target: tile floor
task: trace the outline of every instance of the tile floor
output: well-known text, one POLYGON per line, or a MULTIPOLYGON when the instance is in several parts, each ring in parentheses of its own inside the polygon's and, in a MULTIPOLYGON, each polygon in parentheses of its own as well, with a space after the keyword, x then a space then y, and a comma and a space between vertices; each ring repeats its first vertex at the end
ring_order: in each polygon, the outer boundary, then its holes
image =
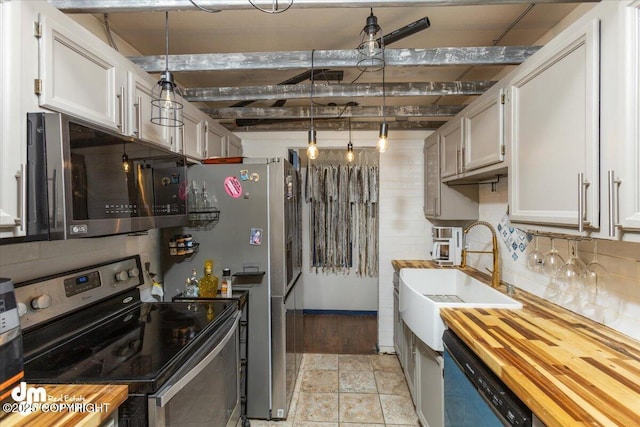
POLYGON ((251 427, 369 427, 420 426, 400 364, 395 355, 377 355, 311 354, 304 354, 300 372, 296 384, 287 421, 277 421, 251 420, 251 427))

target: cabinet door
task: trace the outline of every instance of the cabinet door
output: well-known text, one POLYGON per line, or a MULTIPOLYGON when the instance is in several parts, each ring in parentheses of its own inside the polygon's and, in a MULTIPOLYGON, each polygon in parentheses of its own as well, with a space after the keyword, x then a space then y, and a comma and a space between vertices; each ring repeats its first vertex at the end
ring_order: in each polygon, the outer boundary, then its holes
POLYGON ((151 122, 151 102, 153 89, 156 84, 156 80, 146 74, 142 75, 130 70, 128 73, 128 124, 128 133, 146 141, 159 144, 167 148, 171 148, 170 132, 168 127, 158 125, 151 122))
POLYGON ((497 94, 491 92, 483 99, 478 99, 478 104, 473 106, 469 111, 464 113, 463 122, 464 135, 463 156, 463 163, 465 172, 486 166, 502 162, 504 158, 504 93, 501 88, 497 94))
POLYGON ((225 150, 226 140, 224 131, 218 123, 208 121, 206 125, 206 142, 207 146, 204 153, 205 157, 211 158, 212 157, 222 157, 225 150))
POLYGON ((585 226, 598 227, 599 216, 599 22, 595 19, 576 31, 559 36, 530 58, 511 81, 509 106, 510 118, 508 122, 512 151, 512 166, 509 172, 509 184, 511 220, 517 222, 577 227, 581 221, 585 226))
POLYGON ((434 134, 425 140, 424 155, 424 213, 426 218, 433 218, 440 215, 440 164, 439 160, 440 147, 438 134, 434 134))
POLYGON ((416 411, 419 419, 422 425, 431 427, 444 426, 444 380, 443 375, 444 361, 442 355, 430 348, 419 340, 417 340, 417 358, 416 381, 416 411))
POLYGON ((234 135, 226 135, 226 151, 224 154, 225 157, 242 157, 242 146, 240 138, 239 138, 234 135))
POLYGON ((442 148, 441 157, 441 178, 444 178, 456 175, 461 172, 461 158, 460 154, 462 143, 462 120, 458 118, 454 118, 442 127, 440 134, 442 148))
POLYGON ((184 125, 179 131, 179 144, 185 155, 193 159, 200 160, 204 158, 205 142, 204 122, 201 117, 198 109, 190 104, 185 103, 181 112, 184 125))
POLYGON ((415 405, 416 399, 416 391, 415 387, 416 375, 416 340, 415 336, 407 325, 403 323, 403 331, 405 342, 405 376, 412 399, 415 405))
POLYGON ((608 171, 608 199, 610 218, 609 235, 613 236, 617 233, 622 240, 640 242, 640 1, 633 1, 625 8, 625 18, 627 25, 625 34, 626 50, 624 69, 626 73, 625 84, 625 135, 621 150, 616 151, 616 157, 611 163, 608 171))
POLYGON ((39 91, 41 106, 76 116, 124 132, 126 72, 118 70, 119 56, 111 48, 79 25, 72 25, 64 15, 59 16, 53 13, 41 16, 41 35, 39 49, 41 87, 39 91))

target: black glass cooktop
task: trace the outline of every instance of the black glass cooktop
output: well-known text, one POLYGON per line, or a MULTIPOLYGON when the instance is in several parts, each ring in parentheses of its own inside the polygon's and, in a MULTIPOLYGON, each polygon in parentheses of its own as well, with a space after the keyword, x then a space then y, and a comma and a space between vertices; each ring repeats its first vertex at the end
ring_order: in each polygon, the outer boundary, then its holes
POLYGON ((169 303, 138 303, 119 310, 111 316, 105 316, 105 312, 114 311, 106 302, 87 313, 77 313, 65 319, 54 322, 24 334, 25 360, 25 378, 30 383, 126 383, 130 385, 130 392, 153 392, 162 384, 163 380, 183 366, 208 338, 214 336, 217 329, 238 309, 233 301, 212 301, 200 303, 175 302, 169 303))

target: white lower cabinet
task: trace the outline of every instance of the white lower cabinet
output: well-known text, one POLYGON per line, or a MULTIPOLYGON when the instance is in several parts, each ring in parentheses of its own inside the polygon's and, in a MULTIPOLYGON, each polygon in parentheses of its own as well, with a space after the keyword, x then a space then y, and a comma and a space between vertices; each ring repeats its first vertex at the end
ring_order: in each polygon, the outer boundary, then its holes
POLYGON ((416 380, 416 342, 417 340, 415 336, 408 326, 403 321, 404 351, 404 363, 403 367, 408 387, 414 404, 416 403, 416 390, 415 386, 416 380))
POLYGON ((444 427, 444 360, 441 354, 433 350, 419 340, 416 340, 416 346, 417 350, 416 355, 416 410, 419 420, 423 427, 444 427))

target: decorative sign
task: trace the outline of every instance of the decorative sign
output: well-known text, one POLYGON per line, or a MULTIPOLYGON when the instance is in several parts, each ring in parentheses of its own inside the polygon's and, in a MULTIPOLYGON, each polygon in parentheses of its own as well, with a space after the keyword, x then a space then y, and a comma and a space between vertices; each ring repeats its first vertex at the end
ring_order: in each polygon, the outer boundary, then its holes
POLYGON ((242 196, 242 186, 240 182, 235 176, 230 176, 224 179, 224 187, 227 194, 233 198, 238 198, 242 196))

